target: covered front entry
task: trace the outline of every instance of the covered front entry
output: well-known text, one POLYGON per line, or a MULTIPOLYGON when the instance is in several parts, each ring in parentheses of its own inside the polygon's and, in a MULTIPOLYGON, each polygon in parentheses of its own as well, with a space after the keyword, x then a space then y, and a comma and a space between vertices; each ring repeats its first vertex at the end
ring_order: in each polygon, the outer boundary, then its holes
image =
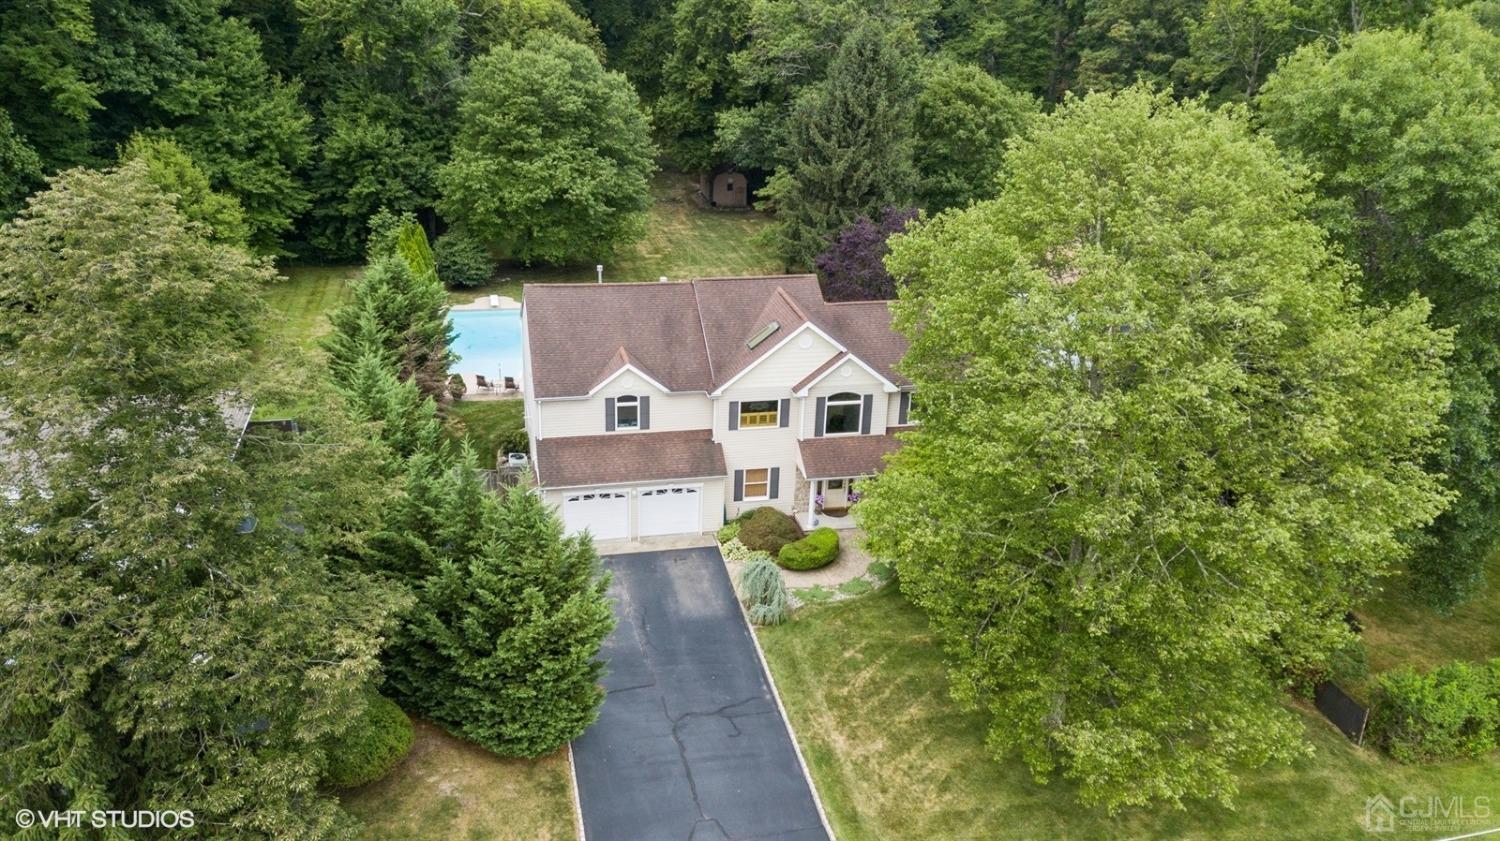
POLYGON ((623 490, 592 490, 569 493, 565 496, 561 508, 566 531, 571 535, 587 530, 597 539, 625 538, 629 536, 630 518, 629 494, 623 490))
POLYGON ((697 533, 702 531, 702 485, 676 486, 641 489, 638 499, 638 535, 642 537, 662 535, 697 533))

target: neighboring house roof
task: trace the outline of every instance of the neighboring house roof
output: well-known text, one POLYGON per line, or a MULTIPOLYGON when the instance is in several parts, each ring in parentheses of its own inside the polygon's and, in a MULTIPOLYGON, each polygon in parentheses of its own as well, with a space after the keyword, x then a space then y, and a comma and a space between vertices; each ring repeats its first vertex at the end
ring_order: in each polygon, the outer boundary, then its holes
POLYGON ((800 454, 805 477, 809 479, 821 479, 866 476, 878 473, 883 469, 885 456, 899 449, 901 442, 891 434, 811 438, 799 441, 800 454))
POLYGON ((722 445, 712 441, 710 430, 685 431, 546 438, 536 441, 538 480, 544 487, 570 487, 716 476, 722 477, 726 471, 722 445))
POLYGON ((802 327, 815 328, 897 386, 910 383, 894 369, 906 350, 906 340, 891 328, 888 301, 825 303, 815 275, 786 276, 699 279, 684 283, 584 284, 532 284, 524 287, 532 372, 531 392, 538 398, 583 396, 628 363, 673 391, 711 391, 724 385, 802 327), (747 343, 775 322, 777 328, 752 348, 747 343))

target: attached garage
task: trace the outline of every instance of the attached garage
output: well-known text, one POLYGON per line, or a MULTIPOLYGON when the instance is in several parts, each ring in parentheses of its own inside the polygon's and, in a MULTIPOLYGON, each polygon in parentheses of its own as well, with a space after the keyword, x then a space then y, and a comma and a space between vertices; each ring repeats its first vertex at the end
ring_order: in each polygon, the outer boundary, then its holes
POLYGON ((703 531, 702 520, 703 513, 702 485, 649 488, 640 490, 638 498, 638 535, 642 537, 661 535, 696 533, 703 531))
POLYGON ((628 537, 630 532, 630 505, 629 494, 622 490, 592 490, 564 494, 561 508, 563 520, 568 533, 579 533, 587 530, 597 539, 611 539, 628 537))

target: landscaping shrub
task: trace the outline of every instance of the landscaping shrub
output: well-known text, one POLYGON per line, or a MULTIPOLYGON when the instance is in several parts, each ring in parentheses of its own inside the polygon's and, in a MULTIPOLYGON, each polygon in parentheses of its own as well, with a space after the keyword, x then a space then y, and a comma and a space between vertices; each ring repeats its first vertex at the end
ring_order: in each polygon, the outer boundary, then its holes
POLYGON ((779 569, 768 557, 761 555, 750 560, 740 572, 740 584, 748 617, 755 625, 778 625, 788 621, 790 614, 790 599, 779 569))
POLYGON ((1500 727, 1500 660, 1493 660, 1487 666, 1461 662, 1449 663, 1424 674, 1407 667, 1380 675, 1377 685, 1377 701, 1371 725, 1381 746, 1393 757, 1402 762, 1421 762, 1479 756, 1495 748, 1500 727))
POLYGON ((494 263, 487 249, 481 242, 459 229, 453 229, 437 238, 434 250, 434 255, 439 277, 451 287, 466 288, 481 285, 489 280, 494 270, 494 263))
POLYGON ((776 556, 784 546, 803 537, 801 529, 791 516, 771 507, 762 507, 754 510, 747 516, 741 517, 738 539, 746 546, 752 549, 764 551, 776 556))
POLYGON ((833 562, 838 556, 840 547, 838 534, 833 528, 820 527, 809 533, 806 537, 783 546, 777 555, 780 566, 792 570, 811 570, 820 568, 833 562))
POLYGON ((352 788, 382 778, 407 754, 413 743, 414 733, 411 721, 394 701, 379 695, 372 695, 363 712, 346 731, 327 745, 327 766, 325 777, 328 783, 339 788, 352 788))
POLYGON ((726 524, 719 529, 716 535, 717 539, 721 544, 737 538, 740 530, 740 522, 737 519, 726 524))
POLYGON ((524 426, 501 430, 497 435, 496 440, 499 454, 506 454, 514 452, 529 453, 529 437, 524 426))
POLYGON ((455 374, 449 377, 448 386, 450 395, 456 399, 463 397, 466 393, 466 386, 461 375, 455 374))

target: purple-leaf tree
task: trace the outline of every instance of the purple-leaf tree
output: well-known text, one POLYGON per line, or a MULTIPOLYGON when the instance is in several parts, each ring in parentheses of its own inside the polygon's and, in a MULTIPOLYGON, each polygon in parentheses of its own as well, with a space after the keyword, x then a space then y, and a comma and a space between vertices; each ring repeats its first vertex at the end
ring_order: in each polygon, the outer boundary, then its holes
POLYGON ((830 301, 877 300, 895 299, 896 295, 895 281, 886 270, 883 260, 889 251, 887 243, 889 237, 904 230, 919 215, 916 208, 899 208, 888 206, 881 211, 878 223, 863 214, 832 237, 827 248, 814 261, 825 298, 830 301))

